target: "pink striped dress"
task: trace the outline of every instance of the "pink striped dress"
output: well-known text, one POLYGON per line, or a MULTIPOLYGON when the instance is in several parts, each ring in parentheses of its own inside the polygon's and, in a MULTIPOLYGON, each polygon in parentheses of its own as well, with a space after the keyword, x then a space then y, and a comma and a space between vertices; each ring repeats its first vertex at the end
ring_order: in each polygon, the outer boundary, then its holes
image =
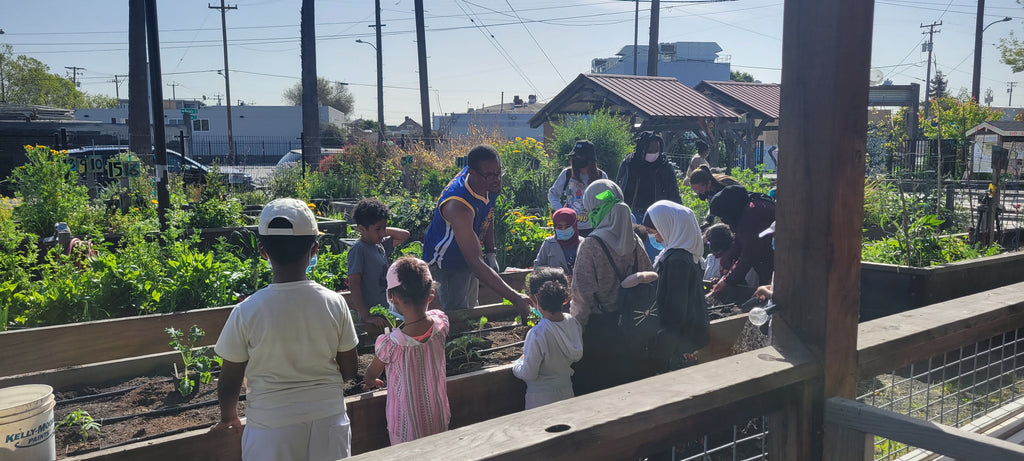
POLYGON ((387 382, 386 418, 390 439, 392 445, 448 430, 450 411, 445 381, 446 369, 445 343, 449 327, 447 316, 441 310, 430 310, 426 314, 433 323, 430 336, 423 344, 397 329, 385 336, 378 337, 375 347, 376 356, 384 363, 387 382))

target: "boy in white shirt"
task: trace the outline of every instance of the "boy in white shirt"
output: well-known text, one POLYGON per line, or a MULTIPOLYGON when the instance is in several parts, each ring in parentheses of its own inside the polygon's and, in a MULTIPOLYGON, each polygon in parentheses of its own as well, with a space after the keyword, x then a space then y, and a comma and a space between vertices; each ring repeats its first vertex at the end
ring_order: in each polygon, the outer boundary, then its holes
POLYGON ((271 460, 332 460, 350 456, 351 433, 343 396, 344 381, 357 373, 357 336, 347 305, 341 295, 308 279, 306 275, 311 260, 318 252, 318 227, 312 211, 301 200, 285 198, 272 201, 262 211, 258 229, 261 255, 269 260, 273 271, 272 284, 247 298, 232 311, 214 349, 224 360, 218 384, 221 420, 211 431, 242 432, 237 412, 237 404, 243 377, 248 379, 246 423, 242 437, 242 459, 246 461, 271 460))

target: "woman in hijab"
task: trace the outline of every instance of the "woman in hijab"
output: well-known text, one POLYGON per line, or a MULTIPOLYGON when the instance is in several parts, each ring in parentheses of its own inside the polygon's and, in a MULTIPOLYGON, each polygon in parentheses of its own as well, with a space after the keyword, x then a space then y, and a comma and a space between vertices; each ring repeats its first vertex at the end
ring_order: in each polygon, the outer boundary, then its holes
POLYGON ((589 185, 584 194, 584 206, 595 230, 580 243, 573 274, 570 313, 584 325, 584 358, 574 365, 573 385, 575 394, 580 395, 625 383, 643 377, 643 373, 637 371, 637 364, 645 361, 640 357, 636 357, 627 343, 623 325, 630 325, 632 313, 620 313, 615 305, 621 280, 617 280, 612 264, 624 275, 654 269, 641 243, 633 231, 629 207, 622 202, 622 192, 616 184, 609 180, 598 180, 589 185), (601 244, 607 248, 610 261, 601 244))
POLYGON ((533 265, 535 270, 544 267, 552 267, 561 268, 570 277, 570 283, 580 243, 582 239, 579 235, 576 212, 570 208, 560 208, 553 214, 552 219, 555 235, 545 239, 541 246, 533 265))
POLYGON ((694 361, 692 353, 706 345, 709 340, 709 324, 702 286, 701 257, 704 249, 702 233, 692 210, 682 205, 663 200, 649 207, 643 221, 654 246, 660 250, 653 265, 658 273, 657 306, 661 329, 658 333, 652 359, 656 374, 681 368, 694 361))

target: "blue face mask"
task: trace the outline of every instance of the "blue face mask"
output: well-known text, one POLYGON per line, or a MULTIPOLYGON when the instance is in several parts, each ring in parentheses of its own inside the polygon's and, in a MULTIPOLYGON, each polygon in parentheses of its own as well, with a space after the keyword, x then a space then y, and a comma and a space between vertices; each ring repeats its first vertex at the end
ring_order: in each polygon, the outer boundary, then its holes
POLYGON ((557 240, 566 241, 572 238, 574 234, 574 229, 570 227, 570 228, 563 230, 555 229, 555 235, 557 240))
POLYGON ((660 251, 665 249, 664 245, 656 240, 656 235, 652 234, 648 236, 649 242, 653 248, 660 251))
POLYGON ((314 254, 309 263, 305 271, 307 274, 311 272, 316 265, 317 263, 317 256, 318 255, 314 254))

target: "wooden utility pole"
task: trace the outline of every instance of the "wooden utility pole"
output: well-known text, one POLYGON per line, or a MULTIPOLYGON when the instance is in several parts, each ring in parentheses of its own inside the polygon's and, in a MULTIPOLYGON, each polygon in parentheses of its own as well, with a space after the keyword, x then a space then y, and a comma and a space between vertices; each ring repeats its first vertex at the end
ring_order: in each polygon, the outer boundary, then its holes
POLYGON ((831 397, 856 397, 857 332, 860 303, 860 263, 867 122, 868 85, 871 49, 873 17, 873 0, 787 0, 784 12, 780 114, 779 147, 787 158, 778 173, 778 204, 776 209, 775 300, 778 306, 776 321, 783 320, 800 341, 814 353, 822 366, 821 376, 796 388, 779 418, 770 418, 770 459, 803 460, 863 460, 870 438, 849 431, 824 426, 824 400, 831 397), (805 72, 808 62, 814 63, 815 72, 805 72))
POLYGON ((381 147, 384 139, 384 135, 386 126, 384 120, 383 78, 382 39, 381 28, 385 26, 381 21, 381 13, 380 0, 375 0, 375 9, 376 19, 375 24, 370 26, 375 28, 376 40, 376 46, 375 46, 377 65, 377 88, 378 130, 378 155, 382 155, 381 147))
POLYGON ((659 33, 660 11, 660 0, 652 0, 650 30, 649 43, 647 76, 658 76, 659 51, 659 33))
POLYGON ((147 57, 146 43, 147 44, 145 0, 129 0, 128 36, 129 58, 128 91, 129 106, 128 110, 129 140, 129 149, 136 154, 148 165, 153 165, 154 161, 151 155, 153 143, 151 132, 151 120, 149 112, 147 57))
POLYGON ((167 159, 163 104, 161 62, 160 57, 159 34, 156 0, 145 0, 146 33, 149 58, 149 69, 150 99, 152 110, 153 127, 155 158, 155 167, 157 183, 158 217, 161 230, 167 230, 166 212, 170 206, 169 199, 167 169, 167 159))
POLYGON ((228 156, 229 162, 234 163, 234 152, 232 122, 231 107, 230 82, 229 73, 226 27, 226 11, 237 9, 237 6, 225 6, 225 0, 221 0, 219 7, 208 4, 208 8, 220 10, 222 22, 222 37, 224 65, 223 74, 225 82, 226 108, 228 139, 228 156))
POLYGON ((430 114, 429 99, 429 91, 427 69, 427 62, 425 38, 425 26, 423 0, 414 0, 417 36, 421 106, 421 111, 423 134, 423 140, 429 149, 433 145, 430 114))
POLYGON ((315 13, 313 0, 303 0, 300 15, 301 50, 302 118, 303 133, 302 154, 304 163, 319 158, 320 150, 320 132, 318 102, 315 32, 315 13))
POLYGON ((113 78, 114 79, 107 81, 110 82, 115 83, 115 91, 116 99, 120 100, 119 91, 119 87, 121 83, 121 78, 124 78, 129 76, 127 75, 123 75, 115 74, 113 78))
POLYGON ((923 34, 928 34, 929 37, 927 42, 924 46, 927 48, 928 58, 926 69, 926 88, 924 112, 924 119, 927 120, 929 116, 930 106, 930 92, 931 84, 930 86, 933 44, 933 36, 935 32, 934 28, 943 24, 940 20, 938 23, 934 23, 927 25, 921 25, 920 28, 928 28, 929 32, 923 32, 923 34))

